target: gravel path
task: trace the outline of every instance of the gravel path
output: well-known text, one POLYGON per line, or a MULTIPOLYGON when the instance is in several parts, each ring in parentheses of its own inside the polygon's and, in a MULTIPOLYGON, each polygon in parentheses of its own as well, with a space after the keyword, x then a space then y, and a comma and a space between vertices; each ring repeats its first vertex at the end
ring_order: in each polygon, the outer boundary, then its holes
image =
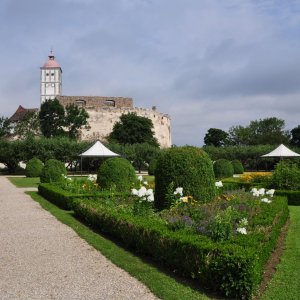
POLYGON ((70 300, 83 299, 157 299, 144 285, 113 264, 78 236, 70 228, 56 220, 51 214, 44 210, 24 192, 25 189, 16 188, 6 177, 0 177, 0 299, 44 299, 66 299, 70 300))

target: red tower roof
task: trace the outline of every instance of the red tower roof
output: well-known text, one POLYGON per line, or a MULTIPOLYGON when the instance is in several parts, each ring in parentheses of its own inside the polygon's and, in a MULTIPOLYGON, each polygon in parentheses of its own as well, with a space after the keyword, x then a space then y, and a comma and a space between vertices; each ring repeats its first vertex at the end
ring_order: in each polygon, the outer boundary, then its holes
POLYGON ((61 68, 59 64, 55 59, 55 55, 54 57, 53 53, 51 49, 50 55, 48 57, 48 61, 44 64, 42 68, 61 68))

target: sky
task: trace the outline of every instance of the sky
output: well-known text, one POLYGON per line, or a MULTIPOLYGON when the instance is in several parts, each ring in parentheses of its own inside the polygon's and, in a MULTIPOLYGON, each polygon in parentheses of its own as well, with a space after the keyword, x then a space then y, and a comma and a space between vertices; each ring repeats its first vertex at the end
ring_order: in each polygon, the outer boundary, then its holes
POLYGON ((90 96, 109 96, 132 97, 136 107, 150 108, 155 105, 159 111, 171 116, 172 144, 203 146, 203 139, 209 128, 217 128, 228 131, 231 126, 241 125, 246 126, 253 120, 275 117, 285 120, 287 130, 300 125, 300 0, 125 0, 0 0, 0 101, 1 105, 0 116, 10 117, 20 105, 29 108, 40 107, 40 67, 46 62, 51 48, 63 71, 63 95, 90 96))

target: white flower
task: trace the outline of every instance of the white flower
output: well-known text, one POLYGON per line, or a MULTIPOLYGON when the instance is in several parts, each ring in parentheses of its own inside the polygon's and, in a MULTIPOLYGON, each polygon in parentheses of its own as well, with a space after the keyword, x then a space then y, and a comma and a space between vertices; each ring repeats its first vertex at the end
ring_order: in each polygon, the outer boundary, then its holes
POLYGON ((152 194, 150 195, 148 195, 147 200, 149 202, 153 202, 154 200, 154 195, 152 194))
POLYGON ((143 182, 144 185, 148 185, 148 182, 146 181, 143 182))
POLYGON ((146 194, 147 189, 143 186, 138 190, 138 196, 140 197, 144 197, 146 194))
POLYGON ((244 218, 239 221, 239 225, 243 226, 247 226, 248 225, 248 221, 247 218, 244 218))
POLYGON ((264 195, 265 193, 265 189, 263 188, 261 188, 258 190, 259 194, 260 195, 264 195))
POLYGON ((259 191, 257 190, 253 192, 253 196, 255 197, 259 197, 260 195, 259 191))
POLYGON ((267 203, 271 203, 272 201, 266 198, 262 198, 264 199, 261 199, 261 202, 267 203))
POLYGON ((143 179, 144 178, 140 175, 138 176, 138 180, 141 182, 143 179))
POLYGON ((72 181, 72 178, 68 177, 67 179, 68 181, 72 181))
POLYGON ((239 233, 246 235, 247 233, 247 231, 245 227, 240 227, 239 229, 238 227, 236 231, 239 233))
POLYGON ((178 194, 182 196, 183 196, 183 188, 181 187, 177 187, 174 193, 174 195, 178 194))
POLYGON ((152 195, 153 193, 153 189, 149 189, 146 191, 146 195, 152 195))
POLYGON ((267 191, 266 194, 269 195, 271 196, 269 197, 273 197, 273 196, 275 192, 275 189, 271 189, 267 191))
POLYGON ((138 195, 138 190, 136 189, 132 189, 131 191, 132 195, 138 195))
POLYGON ((219 187, 223 187, 222 181, 217 181, 219 182, 215 182, 215 186, 219 188, 219 187))

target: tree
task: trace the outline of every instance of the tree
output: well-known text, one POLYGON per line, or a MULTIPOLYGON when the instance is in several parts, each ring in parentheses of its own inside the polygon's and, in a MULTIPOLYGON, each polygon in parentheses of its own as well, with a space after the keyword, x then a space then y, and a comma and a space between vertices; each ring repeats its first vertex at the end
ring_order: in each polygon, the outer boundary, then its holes
POLYGON ((121 144, 130 144, 143 143, 147 143, 151 145, 158 146, 158 142, 154 136, 153 128, 153 124, 151 120, 145 117, 137 116, 137 113, 127 113, 129 114, 124 114, 120 117, 120 121, 116 122, 111 133, 108 138, 111 141, 115 141, 121 144))
POLYGON ((64 117, 65 119, 65 114, 64 107, 59 103, 60 102, 56 99, 52 100, 46 100, 46 101, 42 103, 41 108, 39 113, 39 117, 41 129, 42 134, 46 137, 49 138, 53 137, 62 136, 64 133, 63 127, 65 122, 64 117))
POLYGON ((7 137, 11 134, 12 127, 11 123, 8 118, 1 116, 0 119, 0 138, 7 137))
POLYGON ((210 146, 214 146, 219 147, 224 146, 227 142, 228 133, 220 129, 214 128, 210 128, 206 134, 204 138, 204 141, 205 145, 210 146))
POLYGON ((298 126, 292 129, 291 132, 291 144, 296 146, 300 147, 300 125, 298 125, 298 126))
POLYGON ((25 139, 32 136, 36 136, 41 134, 40 127, 40 123, 39 116, 38 112, 34 111, 30 111, 25 114, 25 115, 16 125, 14 129, 14 134, 20 138, 25 139))
POLYGON ((87 120, 89 116, 84 108, 80 108, 73 104, 67 105, 66 109, 61 105, 57 99, 52 100, 47 100, 41 105, 41 109, 39 115, 40 124, 41 130, 44 136, 48 138, 63 136, 68 136, 73 139, 78 138, 80 130, 83 126, 88 126, 87 120))
POLYGON ((88 122, 87 120, 89 116, 85 109, 84 108, 80 108, 73 104, 71 104, 66 106, 65 113, 65 126, 68 130, 68 134, 71 139, 77 139, 79 135, 80 130, 84 125, 87 129, 88 127, 88 122))
POLYGON ((272 117, 253 121, 251 121, 249 125, 245 127, 241 126, 234 126, 229 129, 229 138, 230 144, 235 145, 243 145, 241 146, 250 145, 277 145, 283 143, 288 143, 289 139, 289 132, 284 130, 285 125, 285 121, 276 117, 272 117))

